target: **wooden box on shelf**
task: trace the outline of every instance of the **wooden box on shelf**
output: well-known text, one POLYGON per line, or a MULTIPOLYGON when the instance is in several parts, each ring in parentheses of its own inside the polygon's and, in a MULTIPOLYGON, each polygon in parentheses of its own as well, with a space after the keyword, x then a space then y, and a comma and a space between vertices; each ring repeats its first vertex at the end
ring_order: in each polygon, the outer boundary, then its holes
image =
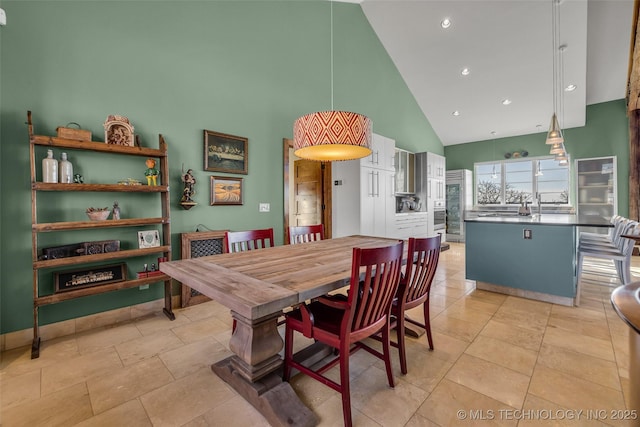
MULTIPOLYGON (((62 138, 67 139, 81 141, 86 141, 88 142, 92 140, 92 132, 88 130, 80 129, 78 124, 78 128, 60 127, 56 128, 58 138, 62 138)), ((71 123, 67 125, 68 127, 71 123)))

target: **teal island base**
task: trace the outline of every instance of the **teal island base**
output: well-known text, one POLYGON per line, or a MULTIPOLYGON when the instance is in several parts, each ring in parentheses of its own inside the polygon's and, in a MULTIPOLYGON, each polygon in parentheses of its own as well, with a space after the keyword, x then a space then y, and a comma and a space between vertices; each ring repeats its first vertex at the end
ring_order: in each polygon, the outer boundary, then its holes
POLYGON ((480 289, 569 306, 574 305, 576 293, 576 239, 578 226, 607 226, 608 222, 604 219, 581 221, 573 215, 544 215, 535 217, 495 217, 477 218, 465 220, 466 231, 465 251, 466 279, 476 280, 476 288, 480 289))

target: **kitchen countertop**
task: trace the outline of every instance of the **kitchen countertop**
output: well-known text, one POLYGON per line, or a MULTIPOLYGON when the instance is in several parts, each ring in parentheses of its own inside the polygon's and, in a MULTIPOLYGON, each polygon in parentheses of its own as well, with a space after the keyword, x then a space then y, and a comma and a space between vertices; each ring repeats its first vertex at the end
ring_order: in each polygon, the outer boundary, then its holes
POLYGON ((464 222, 502 223, 507 224, 535 224, 546 225, 569 226, 602 227, 611 227, 612 225, 609 220, 601 217, 569 215, 565 214, 543 214, 541 215, 537 214, 533 214, 529 216, 509 215, 505 216, 495 216, 491 214, 486 216, 479 216, 475 218, 467 218, 464 222))

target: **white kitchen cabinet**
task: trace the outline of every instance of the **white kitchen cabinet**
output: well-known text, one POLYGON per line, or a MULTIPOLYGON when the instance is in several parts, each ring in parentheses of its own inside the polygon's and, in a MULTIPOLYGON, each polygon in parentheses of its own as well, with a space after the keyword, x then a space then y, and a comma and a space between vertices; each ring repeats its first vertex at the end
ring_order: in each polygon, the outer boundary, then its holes
POLYGON ((415 154, 408 151, 396 148, 395 151, 395 193, 403 194, 407 193, 412 194, 415 192, 415 178, 414 180, 415 172, 415 154))
POLYGON ((395 140, 376 134, 372 134, 372 142, 371 146, 372 152, 369 156, 360 159, 360 166, 369 167, 391 171, 395 170, 395 140))
POLYGON ((409 237, 424 238, 429 236, 427 219, 428 221, 428 212, 418 212, 414 213, 395 214, 394 229, 393 231, 388 232, 388 237, 403 239, 408 239, 409 237))
POLYGON ((446 200, 445 189, 445 181, 440 179, 434 179, 436 178, 428 180, 429 193, 428 198, 435 200, 446 200))
POLYGON ((427 178, 433 178, 438 179, 445 180, 446 168, 446 161, 445 157, 439 155, 434 153, 428 152, 427 155, 427 178))
POLYGON ((395 172, 393 164, 393 157, 395 153, 395 142, 391 139, 374 134, 373 140, 378 142, 378 151, 374 150, 374 163, 363 159, 332 163, 332 237, 338 237, 359 234, 383 237, 387 236, 388 223, 392 224, 395 217, 395 199, 394 190, 395 172))
POLYGON ((389 171, 365 167, 360 167, 360 234, 372 236, 383 237, 387 237, 387 221, 394 217, 395 211, 393 208, 394 204, 393 188, 394 174, 389 171))

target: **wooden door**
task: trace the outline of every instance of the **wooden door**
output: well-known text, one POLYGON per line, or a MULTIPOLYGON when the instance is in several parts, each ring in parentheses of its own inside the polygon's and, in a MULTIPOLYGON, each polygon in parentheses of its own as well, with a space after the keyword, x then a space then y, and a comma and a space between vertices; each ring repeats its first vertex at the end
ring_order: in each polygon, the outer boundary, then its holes
POLYGON ((300 226, 318 224, 323 222, 322 217, 323 181, 322 165, 320 162, 308 160, 296 160, 294 163, 294 210, 291 225, 300 226))

